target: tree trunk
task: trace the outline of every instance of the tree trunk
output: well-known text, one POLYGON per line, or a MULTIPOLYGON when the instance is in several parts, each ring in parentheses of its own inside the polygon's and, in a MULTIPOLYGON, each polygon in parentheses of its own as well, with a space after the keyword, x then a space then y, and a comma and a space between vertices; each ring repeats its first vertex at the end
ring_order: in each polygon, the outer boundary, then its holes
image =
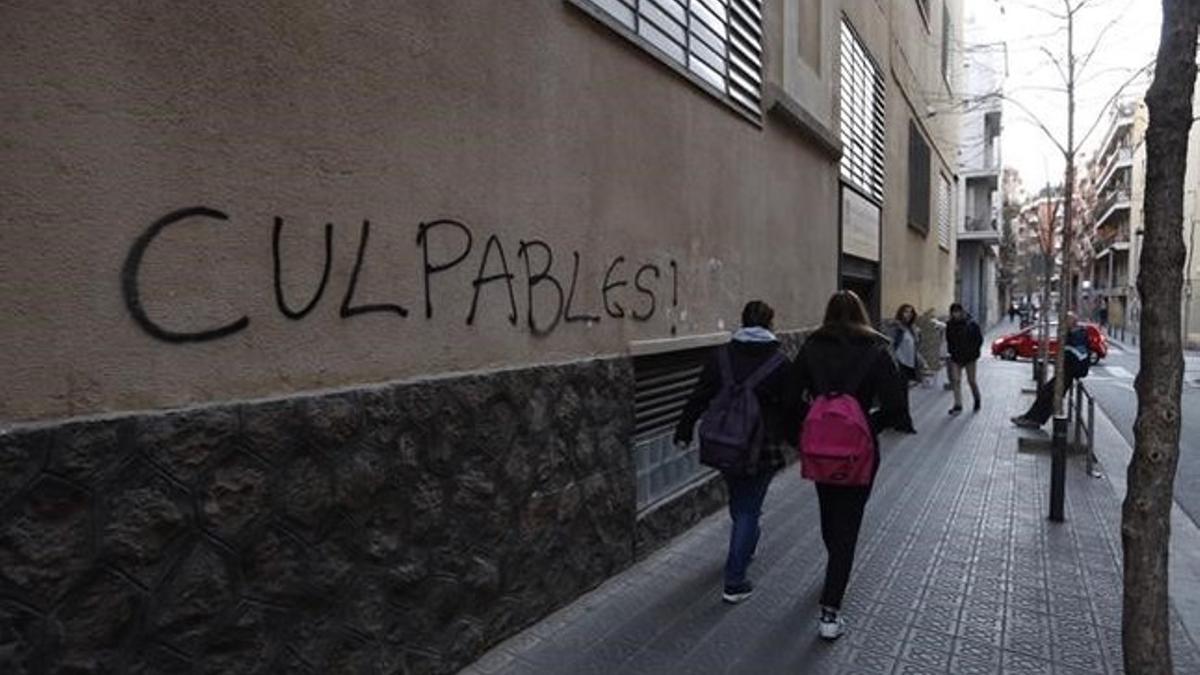
POLYGON ((1062 242, 1062 265, 1060 271, 1058 325, 1058 349, 1055 359, 1055 383, 1053 397, 1053 407, 1055 418, 1064 415, 1063 402, 1065 390, 1064 366, 1067 341, 1067 316, 1070 306, 1072 235, 1074 204, 1075 173, 1074 168, 1075 154, 1074 125, 1075 103, 1075 59, 1073 50, 1074 36, 1074 13, 1067 2, 1067 50, 1068 72, 1067 92, 1068 112, 1067 119, 1068 137, 1065 156, 1064 204, 1064 222, 1062 242))
POLYGON ((1144 203, 1145 231, 1137 286, 1142 300, 1140 368, 1135 384, 1138 398, 1138 413, 1135 428, 1135 451, 1127 473, 1128 489, 1122 512, 1122 539, 1124 554, 1123 648, 1125 672, 1143 674, 1172 672, 1168 612, 1168 553, 1174 479, 1179 451, 1180 413, 1183 361, 1180 334, 1180 302, 1185 251, 1182 233, 1182 217, 1188 136, 1192 120, 1192 101, 1197 69, 1195 65, 1197 26, 1200 21, 1200 0, 1163 0, 1163 26, 1153 83, 1146 97, 1150 122, 1146 133, 1147 173, 1144 203))

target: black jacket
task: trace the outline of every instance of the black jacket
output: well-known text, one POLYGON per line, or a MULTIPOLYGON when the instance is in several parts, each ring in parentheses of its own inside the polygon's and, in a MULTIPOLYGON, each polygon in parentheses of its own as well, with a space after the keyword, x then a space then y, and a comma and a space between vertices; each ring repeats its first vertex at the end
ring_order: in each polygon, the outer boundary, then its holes
MULTIPOLYGON (((785 465, 781 444, 793 442, 785 435, 790 427, 785 410, 788 391, 788 363, 786 358, 782 365, 761 381, 755 389, 763 416, 767 443, 760 457, 760 466, 753 468, 757 472, 763 470, 773 471, 785 465)), ((721 387, 721 378, 718 356, 715 352, 704 367, 698 384, 685 406, 675 432, 675 441, 691 443, 695 425, 721 387)), ((746 342, 734 341, 718 349, 731 349, 731 367, 734 378, 741 382, 750 375, 771 356, 781 350, 778 342, 746 342)))
MULTIPOLYGON (((890 352, 886 339, 879 335, 846 333, 835 329, 821 328, 808 337, 792 365, 789 399, 797 422, 797 435, 811 399, 818 395, 847 386, 856 373, 861 371, 863 376, 853 393, 867 413, 875 436, 883 429, 903 424, 906 416, 905 387, 890 352)), ((876 468, 879 464, 878 443, 876 438, 876 468)))
POLYGON ((964 365, 979 358, 983 341, 982 332, 977 322, 969 317, 959 320, 952 319, 947 323, 945 336, 948 350, 951 360, 960 365, 964 365))

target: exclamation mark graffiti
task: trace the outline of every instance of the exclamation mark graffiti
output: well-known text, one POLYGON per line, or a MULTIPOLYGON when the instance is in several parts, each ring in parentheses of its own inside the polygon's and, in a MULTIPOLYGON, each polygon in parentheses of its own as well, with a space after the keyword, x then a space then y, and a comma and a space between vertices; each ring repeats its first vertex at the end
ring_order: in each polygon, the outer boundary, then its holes
POLYGON ((672 258, 669 262, 672 274, 672 324, 670 328, 670 335, 675 336, 677 332, 675 321, 677 317, 678 293, 678 271, 676 262, 672 258))

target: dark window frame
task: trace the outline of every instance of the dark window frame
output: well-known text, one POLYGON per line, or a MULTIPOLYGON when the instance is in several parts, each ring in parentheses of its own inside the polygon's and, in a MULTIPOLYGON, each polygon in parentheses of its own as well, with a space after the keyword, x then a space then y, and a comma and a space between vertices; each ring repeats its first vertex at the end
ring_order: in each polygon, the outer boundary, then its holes
POLYGON ((948 91, 951 91, 951 79, 950 64, 951 28, 952 22, 947 2, 943 0, 941 52, 941 68, 942 76, 948 91))
POLYGON ((930 0, 915 0, 919 14, 923 21, 926 31, 929 32, 931 28, 930 23, 931 22, 930 15, 929 4, 930 0))
POLYGON ((909 126, 908 159, 908 195, 907 220, 909 227, 927 236, 931 230, 932 174, 932 156, 931 147, 915 120, 910 119, 909 126))

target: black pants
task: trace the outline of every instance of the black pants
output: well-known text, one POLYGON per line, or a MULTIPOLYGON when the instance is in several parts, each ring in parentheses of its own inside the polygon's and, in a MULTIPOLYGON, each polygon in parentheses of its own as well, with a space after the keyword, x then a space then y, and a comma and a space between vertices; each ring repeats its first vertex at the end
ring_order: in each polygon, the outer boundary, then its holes
MULTIPOLYGON (((1051 377, 1039 388, 1035 400, 1023 417, 1041 425, 1046 423, 1053 414, 1053 400, 1055 384, 1055 377, 1051 377)), ((1072 384, 1072 379, 1068 374, 1064 383, 1064 396, 1072 384)))
POLYGON ((828 558, 823 593, 820 601, 823 606, 839 609, 851 574, 857 541, 865 507, 871 492, 871 486, 853 487, 819 484, 817 488, 820 510, 822 537, 828 554, 828 558))
POLYGON ((900 376, 903 381, 903 410, 896 428, 901 430, 908 431, 914 429, 909 405, 909 395, 910 383, 919 379, 916 369, 900 364, 898 366, 900 376))

